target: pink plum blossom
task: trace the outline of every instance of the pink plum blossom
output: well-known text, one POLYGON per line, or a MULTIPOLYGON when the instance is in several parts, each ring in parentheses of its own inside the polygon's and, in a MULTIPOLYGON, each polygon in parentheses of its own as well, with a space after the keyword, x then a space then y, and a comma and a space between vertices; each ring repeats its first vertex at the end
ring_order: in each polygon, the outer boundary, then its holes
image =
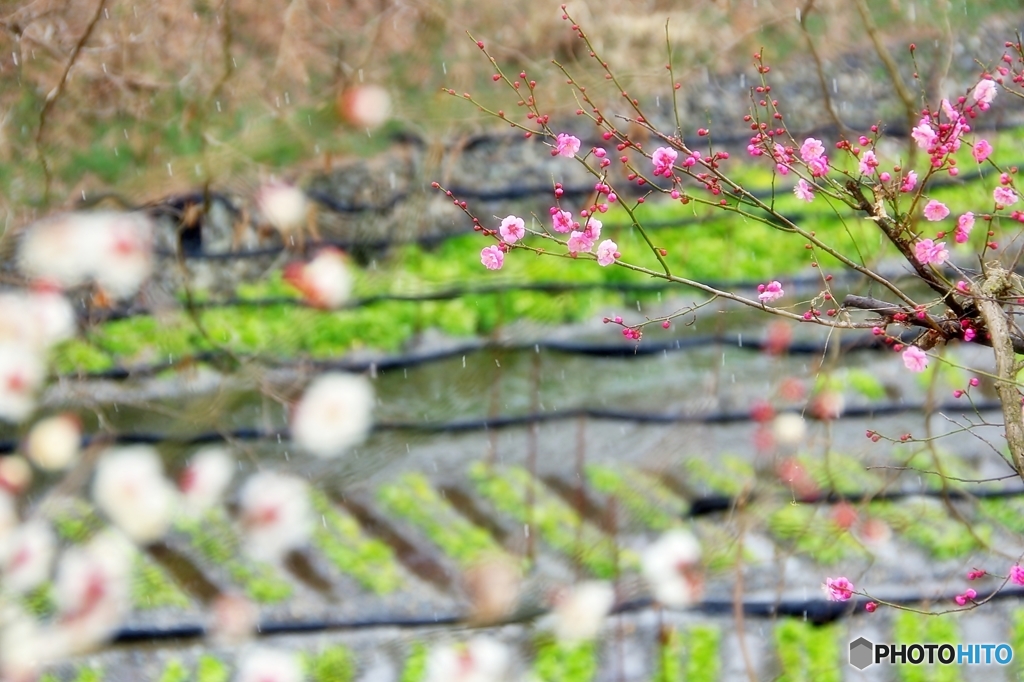
POLYGON ((695 536, 687 530, 675 529, 665 533, 645 550, 641 557, 642 573, 655 598, 660 604, 673 608, 682 608, 690 605, 699 598, 703 590, 703 575, 700 564, 701 556, 701 547, 695 536))
POLYGON ((823 156, 826 151, 822 142, 814 138, 807 138, 803 143, 800 150, 801 158, 808 164, 813 160, 817 159, 823 156))
POLYGON ((603 227, 603 223, 596 218, 590 217, 587 221, 583 231, 583 235, 592 242, 596 242, 600 237, 601 231, 603 227))
POLYGON ((905 367, 912 372, 920 372, 925 370, 929 363, 929 358, 925 352, 916 346, 909 346, 903 351, 902 356, 905 367))
POLYGON ((793 190, 796 197, 804 201, 809 202, 813 201, 814 197, 813 186, 801 178, 797 183, 793 190))
POLYGON ((955 241, 958 243, 965 243, 968 239, 970 234, 973 229, 975 222, 974 214, 972 212, 968 212, 958 217, 957 226, 955 233, 955 241))
POLYGON ((568 211, 553 208, 551 213, 553 225, 553 229, 557 232, 562 233, 567 233, 571 231, 574 225, 573 224, 572 213, 568 211))
POLYGON ((666 147, 660 147, 652 154, 652 160, 654 167, 653 174, 656 176, 662 176, 669 177, 672 173, 672 168, 677 158, 678 154, 676 150, 666 147))
POLYGON ((608 240, 604 240, 598 245, 597 252, 597 259, 600 266, 607 266, 615 262, 621 255, 617 250, 617 245, 614 241, 608 240))
POLYGON ((938 136, 930 124, 930 119, 924 116, 919 122, 918 126, 914 127, 911 135, 921 149, 928 150, 937 142, 938 136))
POLYGON ((936 200, 930 200, 924 208, 923 212, 926 219, 930 221, 939 221, 947 217, 950 212, 946 205, 936 200))
POLYGON ((836 578, 827 578, 823 587, 828 598, 833 601, 847 601, 851 599, 853 595, 854 585, 845 577, 840 577, 836 578))
POLYGON ((923 239, 915 244, 915 255, 920 262, 925 265, 930 264, 940 265, 946 261, 949 255, 944 243, 940 242, 936 243, 931 239, 923 239))
POLYGON ((1009 571, 1009 580, 1018 585, 1024 586, 1024 567, 1022 567, 1018 564, 1014 564, 1009 571))
POLYGON ((859 163, 859 172, 863 175, 869 175, 873 174, 879 163, 874 152, 869 150, 862 154, 859 163))
POLYGON ((763 284, 758 286, 759 295, 758 296, 759 300, 764 303, 768 303, 780 299, 784 296, 784 291, 780 282, 775 279, 767 284, 763 284))
POLYGON ((827 175, 829 169, 828 166, 828 161, 827 157, 823 155, 807 162, 808 169, 813 177, 822 177, 827 175))
POLYGON ((981 80, 975 87, 972 93, 972 97, 976 100, 982 110, 986 110, 997 94, 997 90, 995 82, 991 79, 986 78, 981 80))
POLYGON ((993 199, 998 206, 1003 207, 1009 206, 1015 204, 1018 200, 1018 196, 1011 187, 1000 186, 993 191, 993 199))
POLYGON ((295 407, 291 421, 291 438, 305 450, 317 456, 326 458, 339 456, 365 439, 372 425, 372 413, 374 402, 374 390, 368 379, 360 375, 335 372, 321 375, 310 384, 295 407))
POLYGON ((979 163, 981 163, 989 157, 993 151, 992 145, 985 139, 981 139, 975 143, 972 150, 972 154, 975 160, 979 163))
POLYGON ((560 156, 571 158, 579 151, 581 143, 577 137, 564 133, 559 133, 556 138, 556 154, 560 156))
POLYGON ((977 597, 977 592, 973 589, 967 589, 964 593, 955 597, 954 600, 957 604, 961 606, 965 606, 968 601, 972 601, 977 597))
POLYGON ((569 252, 573 254, 590 252, 593 247, 593 241, 587 236, 585 232, 577 231, 573 231, 570 236, 567 245, 569 252))
POLYGON ((907 173, 902 182, 900 188, 901 192, 908 193, 913 191, 916 187, 918 176, 915 171, 912 170, 907 173))
POLYGON ((523 219, 513 215, 509 215, 501 221, 499 232, 503 240, 508 244, 512 244, 522 239, 525 235, 525 224, 523 219))
POLYGON ((497 245, 491 245, 482 249, 480 254, 482 263, 488 270, 497 270, 502 268, 505 254, 497 245))

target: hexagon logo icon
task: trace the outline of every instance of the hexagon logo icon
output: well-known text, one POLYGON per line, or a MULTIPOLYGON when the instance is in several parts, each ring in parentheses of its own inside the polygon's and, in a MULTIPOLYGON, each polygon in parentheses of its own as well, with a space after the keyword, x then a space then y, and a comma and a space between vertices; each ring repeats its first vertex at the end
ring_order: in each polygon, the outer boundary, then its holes
POLYGON ((859 638, 851 642, 849 646, 849 661, 851 665, 860 670, 863 670, 873 664, 873 652, 874 646, 870 641, 863 637, 859 638))

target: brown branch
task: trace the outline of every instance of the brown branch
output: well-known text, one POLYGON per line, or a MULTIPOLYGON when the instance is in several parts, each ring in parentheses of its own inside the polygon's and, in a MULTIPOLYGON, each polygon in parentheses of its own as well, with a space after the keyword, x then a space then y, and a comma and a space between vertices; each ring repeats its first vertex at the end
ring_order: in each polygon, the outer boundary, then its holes
POLYGON ((814 62, 819 85, 823 100, 823 106, 837 128, 840 137, 848 139, 851 135, 849 130, 839 117, 833 104, 825 76, 823 64, 806 24, 809 13, 813 10, 816 0, 808 0, 801 11, 799 24, 805 38, 808 50, 814 62))
MULTIPOLYGON (((876 53, 883 63, 889 75, 890 80, 904 108, 907 121, 907 130, 912 129, 916 125, 918 114, 918 109, 913 95, 904 82, 897 65, 891 54, 882 41, 878 28, 875 23, 865 0, 854 0, 866 30, 871 40, 876 53)), ((908 167, 913 167, 916 150, 915 145, 908 145, 909 152, 908 167)))
POLYGON ((57 84, 47 95, 39 116, 39 122, 34 141, 36 151, 44 173, 44 182, 43 203, 48 202, 52 178, 49 166, 42 148, 42 142, 45 128, 49 113, 64 90, 70 70, 74 65, 80 52, 90 37, 103 12, 106 0, 99 0, 94 14, 82 35, 74 46, 63 72, 57 84))
MULTIPOLYGON (((906 325, 934 330, 942 334, 944 338, 948 340, 962 337, 963 330, 959 321, 955 319, 939 318, 926 314, 923 318, 917 318, 917 311, 878 299, 850 294, 846 296, 841 307, 858 309, 878 313, 881 317, 891 318, 901 314, 907 317, 902 323, 906 325)), ((1024 356, 1024 338, 1006 331, 1014 352, 1024 356)), ((972 342, 984 346, 993 347, 993 342, 983 334, 978 334, 972 342)))
POLYGON ((1016 348, 1009 330, 1005 313, 997 298, 1011 289, 1009 273, 997 264, 990 264, 987 276, 981 287, 981 296, 977 299, 980 312, 987 325, 995 355, 997 380, 995 386, 1002 407, 1006 440, 1017 472, 1024 480, 1024 417, 1021 410, 1021 396, 1016 384, 1016 348))

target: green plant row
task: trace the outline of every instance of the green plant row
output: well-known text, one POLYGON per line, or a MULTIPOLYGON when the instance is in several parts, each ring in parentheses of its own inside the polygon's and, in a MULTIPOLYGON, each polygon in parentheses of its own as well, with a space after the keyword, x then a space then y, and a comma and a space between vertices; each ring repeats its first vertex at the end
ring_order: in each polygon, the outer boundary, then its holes
POLYGON ((658 657, 652 682, 715 682, 719 679, 721 656, 719 649, 721 641, 721 630, 714 626, 691 626, 681 630, 672 627, 665 634, 658 657))
POLYGON ((488 532, 472 524, 451 507, 437 492, 426 477, 418 473, 410 472, 403 475, 394 482, 381 486, 377 491, 377 499, 387 512, 406 521, 420 530, 447 555, 465 568, 478 563, 487 557, 502 554, 503 550, 488 532))
POLYGON ((662 531, 681 525, 683 516, 688 512, 688 504, 669 490, 666 486, 652 476, 632 469, 623 470, 601 465, 587 465, 586 470, 588 482, 599 492, 613 497, 627 509, 630 515, 650 529, 662 531))
POLYGON ((558 642, 549 636, 541 636, 537 642, 535 656, 532 671, 538 680, 545 682, 589 682, 594 679, 598 666, 598 644, 592 640, 572 645, 558 642))
POLYGON ((239 556, 240 544, 223 509, 213 509, 200 519, 181 519, 176 524, 176 529, 186 535, 197 552, 209 561, 225 570, 231 580, 243 588, 252 599, 261 603, 278 603, 292 595, 292 586, 277 574, 276 570, 269 565, 252 561, 239 556))
POLYGON ((530 523, 544 541, 559 552, 574 557, 597 578, 612 579, 622 570, 636 569, 640 558, 630 550, 616 550, 613 538, 586 522, 568 505, 522 468, 517 467, 493 468, 482 462, 475 462, 470 468, 469 475, 479 494, 493 504, 497 510, 524 524, 530 523), (529 486, 533 487, 534 498, 532 516, 529 510, 529 486))
MULTIPOLYGON (((955 619, 948 616, 937 617, 900 610, 896 616, 893 626, 893 644, 926 643, 946 643, 956 646, 960 641, 955 619)), ((960 666, 952 665, 904 665, 896 666, 897 678, 902 682, 959 682, 963 679, 960 666)))
POLYGON ((696 457, 690 458, 683 464, 686 476, 684 482, 697 494, 710 495, 715 494, 733 497, 739 496, 743 491, 752 488, 756 481, 756 473, 752 463, 735 455, 720 455, 714 463, 696 457))
POLYGON ((802 621, 791 619, 785 619, 778 622, 774 629, 774 637, 781 673, 777 679, 781 682, 838 682, 843 678, 842 667, 845 662, 841 659, 840 631, 837 626, 816 626, 802 621))
POLYGON ((323 524, 316 527, 313 539, 315 545, 339 571, 352 577, 363 586, 377 594, 388 594, 401 587, 402 579, 394 552, 391 547, 379 539, 366 536, 355 519, 332 503, 323 491, 313 490, 310 497, 314 510, 322 516, 323 524))

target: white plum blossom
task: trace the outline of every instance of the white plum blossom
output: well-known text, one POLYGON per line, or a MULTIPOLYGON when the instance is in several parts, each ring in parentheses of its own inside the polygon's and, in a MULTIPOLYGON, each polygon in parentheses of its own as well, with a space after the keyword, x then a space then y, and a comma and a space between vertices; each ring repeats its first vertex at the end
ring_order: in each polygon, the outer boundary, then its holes
POLYGON ((703 581, 700 565, 701 550, 699 542, 690 532, 682 529, 674 529, 665 533, 654 543, 645 549, 641 557, 643 575, 650 587, 656 600, 665 606, 672 608, 682 608, 691 604, 700 596, 703 586, 703 581))
POLYGON ((291 422, 291 438, 303 448, 313 454, 322 457, 335 457, 366 438, 372 425, 372 411, 374 400, 373 388, 365 377, 341 373, 328 373, 317 378, 308 387, 295 407, 291 422))
POLYGON ((38 349, 34 349, 22 344, 0 342, 0 419, 12 422, 21 422, 36 408, 36 393, 45 379, 45 368, 38 349))
POLYGON ((799 445, 806 438, 807 428, 806 421, 800 414, 793 412, 784 412, 775 417, 772 423, 772 432, 776 440, 782 445, 793 446, 799 445))
POLYGON ((295 653, 276 648, 260 646, 249 650, 242 656, 237 674, 234 682, 303 682, 305 678, 299 656, 295 653))
POLYGON ((92 497, 99 508, 123 531, 134 541, 143 544, 155 541, 167 532, 178 506, 179 498, 175 488, 164 476, 162 463, 156 451, 151 447, 142 445, 110 449, 101 456, 97 464, 92 488, 92 497))
POLYGON ((74 336, 76 329, 76 318, 70 303, 65 296, 55 291, 44 289, 29 291, 13 291, 0 293, 0 340, 15 344, 20 344, 30 347, 41 347, 46 348, 74 336))
POLYGON ((6 538, 0 541, 0 572, 2 589, 17 593, 24 593, 38 586, 48 579, 56 550, 56 539, 49 525, 43 520, 31 520, 21 525, 6 538))
POLYGON ((336 309, 348 301, 353 286, 352 277, 341 251, 332 247, 322 249, 309 263, 294 263, 285 268, 284 279, 298 289, 312 305, 326 309, 336 309))
POLYGON ((70 653, 84 653, 105 641, 120 625, 130 609, 131 574, 135 552, 125 537, 113 531, 106 531, 82 546, 73 546, 63 553, 57 567, 54 589, 60 640, 70 653))
POLYGON ((68 413, 45 418, 35 423, 27 436, 24 449, 29 459, 38 467, 45 470, 62 470, 77 461, 81 447, 82 433, 81 423, 75 415, 68 413))
POLYGON ((33 476, 32 468, 24 457, 17 455, 0 457, 0 487, 5 488, 17 494, 23 493, 31 484, 33 476))
POLYGON ((578 583, 567 590, 557 598, 553 611, 553 625, 555 637, 561 642, 568 644, 574 644, 596 638, 615 601, 614 589, 610 582, 593 580, 578 583))
POLYGON ((199 516, 220 502, 233 477, 235 469, 235 459, 224 447, 212 446, 200 450, 192 455, 191 460, 182 472, 179 479, 179 487, 181 492, 182 512, 193 517, 199 516))
POLYGON ((507 646, 490 637, 478 636, 463 644, 439 646, 431 650, 427 660, 424 682, 501 682, 507 678, 511 660, 511 655, 507 646))
POLYGON ((116 298, 126 298, 134 295, 153 271, 153 223, 146 214, 99 211, 61 214, 38 222, 29 227, 21 243, 19 258, 21 270, 32 279, 66 288, 78 286, 93 280, 106 293, 116 298))
POLYGON ((270 472, 261 472, 253 475, 245 482, 239 493, 240 521, 244 537, 245 550, 255 559, 271 562, 279 562, 290 551, 304 546, 313 531, 313 517, 309 499, 308 484, 303 480, 292 476, 270 472))
POLYGON ((387 121, 391 114, 392 108, 390 95, 386 89, 376 84, 360 84, 344 91, 339 100, 340 109, 343 116, 352 125, 369 130, 377 128, 387 121))
POLYGON ((302 231, 306 225, 309 215, 310 205, 305 192, 292 184, 280 181, 272 181, 263 185, 256 193, 255 200, 263 216, 270 225, 278 231, 284 240, 302 231))

